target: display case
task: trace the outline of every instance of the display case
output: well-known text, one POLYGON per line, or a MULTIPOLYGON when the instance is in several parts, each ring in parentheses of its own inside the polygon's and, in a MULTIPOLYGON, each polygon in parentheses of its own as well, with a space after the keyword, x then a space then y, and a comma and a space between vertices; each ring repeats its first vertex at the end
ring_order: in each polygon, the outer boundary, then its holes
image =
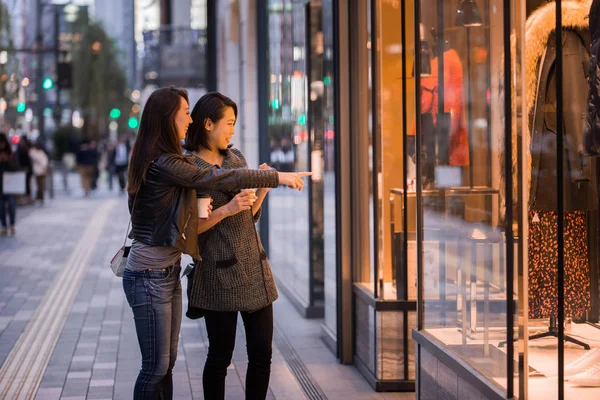
POLYGON ((584 152, 585 133, 581 121, 588 113, 587 97, 578 95, 588 90, 590 47, 586 47, 592 1, 561 1, 480 0, 430 1, 416 1, 413 17, 415 56, 415 128, 405 129, 406 143, 415 144, 405 152, 415 160, 415 171, 404 170, 407 185, 389 191, 393 286, 400 298, 416 297, 418 326, 412 333, 416 344, 417 398, 544 399, 594 399, 600 397, 600 331, 597 324, 598 312, 597 160, 584 152))

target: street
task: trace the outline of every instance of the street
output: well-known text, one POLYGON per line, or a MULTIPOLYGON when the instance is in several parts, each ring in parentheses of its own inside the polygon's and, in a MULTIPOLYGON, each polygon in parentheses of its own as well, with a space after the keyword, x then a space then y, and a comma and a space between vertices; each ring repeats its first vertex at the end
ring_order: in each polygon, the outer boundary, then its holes
MULTIPOLYGON (((122 290, 121 280, 113 275, 109 267, 109 260, 122 244, 128 220, 125 196, 110 192, 102 186, 88 198, 84 198, 75 175, 69 175, 70 193, 63 190, 61 176, 55 176, 55 197, 42 207, 24 206, 17 209, 17 233, 15 237, 0 237, 0 364, 0 398, 53 400, 64 399, 132 399, 134 381, 142 363, 131 313, 122 290)), ((320 320, 306 320, 300 317, 288 300, 281 295, 275 305, 275 327, 273 361, 269 395, 269 399, 342 399, 383 399, 383 395, 374 392, 354 366, 339 365, 333 353, 320 340, 320 320)), ((178 357, 174 372, 175 399, 202 399, 202 372, 208 344, 203 320, 191 320, 184 317, 181 329, 178 357)), ((243 399, 246 359, 243 326, 240 320, 234 357, 227 376, 227 399, 243 399)), ((186 265, 190 258, 184 257, 181 264, 186 265)))

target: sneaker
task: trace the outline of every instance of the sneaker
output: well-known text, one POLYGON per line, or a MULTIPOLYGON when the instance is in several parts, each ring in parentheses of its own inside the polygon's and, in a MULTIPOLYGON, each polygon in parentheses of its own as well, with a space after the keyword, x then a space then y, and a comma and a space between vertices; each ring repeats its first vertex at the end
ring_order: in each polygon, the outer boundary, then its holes
POLYGON ((594 387, 600 387, 600 363, 597 363, 584 371, 570 378, 569 381, 572 384, 577 386, 594 387))
POLYGON ((13 236, 16 234, 16 231, 14 226, 11 226, 10 229, 10 235, 13 236))
POLYGON ((594 365, 600 362, 600 348, 593 348, 583 354, 578 358, 569 364, 565 366, 564 373, 565 377, 573 376, 582 372, 583 372, 594 365))
POLYGON ((0 236, 6 236, 8 233, 8 229, 5 227, 3 227, 0 232, 0 236))

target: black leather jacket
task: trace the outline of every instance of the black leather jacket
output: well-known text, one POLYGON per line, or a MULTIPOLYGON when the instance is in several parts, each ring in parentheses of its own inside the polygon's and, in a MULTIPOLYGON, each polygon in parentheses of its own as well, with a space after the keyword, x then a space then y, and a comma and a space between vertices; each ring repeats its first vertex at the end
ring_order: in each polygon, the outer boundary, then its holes
POLYGON ((276 170, 256 170, 238 169, 234 170, 208 169, 200 169, 184 157, 171 154, 164 154, 156 159, 150 164, 145 181, 136 196, 129 195, 129 208, 131 213, 132 229, 129 237, 146 244, 160 246, 173 246, 196 259, 200 257, 197 242, 197 223, 198 215, 195 189, 236 190, 246 188, 274 187, 278 186, 278 175, 276 170))
MULTIPOLYGON (((563 86, 563 104, 564 164, 563 171, 565 211, 589 211, 597 208, 596 173, 595 161, 584 153, 584 137, 585 113, 587 102, 587 92, 581 89, 586 86, 590 60, 589 47, 589 32, 570 29, 564 29, 562 34, 563 86)), ((545 54, 541 60, 537 94, 530 122, 532 136, 531 143, 532 168, 531 177, 530 207, 534 210, 557 211, 557 122, 555 68, 556 58, 555 37, 553 33, 548 40, 545 54)))

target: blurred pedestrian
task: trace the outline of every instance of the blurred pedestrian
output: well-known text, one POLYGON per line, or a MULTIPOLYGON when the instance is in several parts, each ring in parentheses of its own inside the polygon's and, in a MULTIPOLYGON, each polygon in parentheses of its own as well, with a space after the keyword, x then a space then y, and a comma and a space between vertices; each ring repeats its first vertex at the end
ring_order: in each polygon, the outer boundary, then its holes
POLYGON ((275 169, 280 170, 282 160, 284 159, 284 154, 282 150, 281 149, 280 143, 274 139, 271 139, 270 144, 270 163, 275 169))
POLYGON ((90 140, 88 147, 89 155, 93 169, 91 184, 91 190, 97 190, 97 183, 99 178, 100 172, 99 168, 100 154, 98 148, 98 144, 95 140, 90 140))
POLYGON ((27 136, 23 135, 20 139, 17 150, 17 155, 20 167, 26 173, 25 180, 26 178, 25 185, 26 190, 25 195, 25 203, 29 203, 32 201, 31 196, 32 167, 29 152, 31 144, 27 136))
POLYGON ((36 180, 37 192, 36 199, 41 206, 44 202, 44 198, 46 178, 48 172, 49 162, 48 156, 39 143, 39 141, 32 145, 29 151, 29 156, 31 161, 33 174, 36 180))
MULTIPOLYGON (((126 185, 126 178, 127 170, 129 162, 129 158, 131 149, 130 148, 129 141, 123 140, 125 139, 120 139, 116 144, 114 148, 109 154, 109 164, 113 169, 118 178, 121 193, 124 193, 126 185)), ((112 188, 112 181, 111 186, 112 188)))
POLYGON ((14 194, 10 194, 4 193, 3 183, 4 181, 4 173, 16 171, 19 169, 19 164, 17 155, 13 153, 11 146, 5 133, 0 132, 0 220, 2 227, 0 233, 3 237, 9 233, 13 235, 16 233, 15 229, 16 219, 16 199, 14 194), (6 215, 7 209, 8 207, 8 213, 10 226, 8 225, 6 215))
POLYGON ((92 189, 92 183, 94 178, 96 166, 97 158, 95 154, 95 149, 90 146, 90 142, 86 140, 83 140, 80 145, 76 157, 78 170, 80 174, 82 187, 84 191, 84 195, 87 197, 92 189))
POLYGON ((156 90, 149 97, 144 108, 137 139, 133 147, 128 174, 128 189, 132 228, 130 236, 133 240, 123 278, 123 287, 128 303, 132 309, 142 357, 142 364, 134 389, 134 399, 173 399, 172 371, 176 360, 182 308, 180 273, 180 257, 183 252, 195 258, 199 257, 197 238, 198 226, 198 214, 195 189, 205 189, 217 187, 227 190, 255 187, 275 187, 279 183, 300 189, 303 185, 302 177, 307 173, 287 174, 275 171, 200 169, 184 156, 179 142, 184 139, 188 126, 192 121, 190 117, 187 92, 183 89, 171 87, 156 90))
MULTIPOLYGON (((207 359, 203 371, 204 399, 225 399, 225 380, 235 345, 238 312, 244 322, 248 360, 245 389, 247 399, 260 400, 266 398, 269 384, 272 353, 273 323, 273 303, 278 297, 276 286, 266 255, 255 227, 261 213, 261 205, 268 192, 269 188, 232 192, 215 187, 205 191, 198 191, 198 196, 208 195, 213 201, 213 211, 208 218, 199 222, 199 246, 201 250, 201 266, 197 261, 189 296, 189 305, 198 309, 191 312, 204 314, 209 343, 207 359)), ((232 147, 230 141, 235 132, 234 127, 237 117, 237 105, 229 98, 214 91, 203 96, 193 109, 192 118, 195 122, 191 125, 186 138, 185 148, 195 155, 194 161, 202 170, 209 171, 216 165, 223 170, 249 167, 241 151, 232 147)), ((260 169, 270 169, 264 163, 260 169)))

